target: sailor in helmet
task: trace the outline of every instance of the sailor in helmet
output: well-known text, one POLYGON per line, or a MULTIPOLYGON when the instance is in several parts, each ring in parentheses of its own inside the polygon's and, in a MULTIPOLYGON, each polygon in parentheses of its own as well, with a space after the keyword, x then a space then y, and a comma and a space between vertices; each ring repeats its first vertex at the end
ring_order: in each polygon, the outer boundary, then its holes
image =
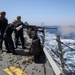
POLYGON ((6 29, 3 37, 4 37, 4 39, 8 44, 8 48, 9 48, 7 52, 8 53, 13 52, 11 53, 15 54, 15 50, 14 45, 12 38, 12 34, 14 30, 16 32, 17 31, 15 26, 17 22, 17 20, 14 20, 13 22, 8 25, 6 29), (11 50, 13 51, 10 51, 11 50))

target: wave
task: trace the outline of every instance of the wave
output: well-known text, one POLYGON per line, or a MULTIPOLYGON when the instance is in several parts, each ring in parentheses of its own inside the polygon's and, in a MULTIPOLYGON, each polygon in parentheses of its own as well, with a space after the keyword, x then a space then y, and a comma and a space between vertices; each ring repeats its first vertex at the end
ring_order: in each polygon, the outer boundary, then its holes
MULTIPOLYGON (((74 71, 75 71, 75 65, 74 67, 75 63, 75 51, 74 51, 62 44, 61 43, 62 49, 62 50, 64 53, 63 57, 66 64, 74 71)), ((45 47, 46 45, 51 47, 53 50, 57 52, 58 50, 58 44, 56 40, 56 35, 46 31, 45 38, 45 47)), ((73 49, 75 49, 75 40, 71 38, 67 39, 63 38, 61 38, 61 41, 65 43, 63 44, 65 44, 73 49)), ((48 51, 51 53, 52 57, 59 61, 60 64, 60 60, 58 60, 56 56, 52 53, 50 49, 48 51)))

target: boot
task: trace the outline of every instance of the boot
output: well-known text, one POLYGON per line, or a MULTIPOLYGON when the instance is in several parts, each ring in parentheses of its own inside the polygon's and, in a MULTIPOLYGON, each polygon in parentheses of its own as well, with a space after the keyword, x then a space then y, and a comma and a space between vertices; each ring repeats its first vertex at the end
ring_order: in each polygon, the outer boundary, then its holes
POLYGON ((12 53, 14 55, 16 55, 16 53, 14 49, 12 53))

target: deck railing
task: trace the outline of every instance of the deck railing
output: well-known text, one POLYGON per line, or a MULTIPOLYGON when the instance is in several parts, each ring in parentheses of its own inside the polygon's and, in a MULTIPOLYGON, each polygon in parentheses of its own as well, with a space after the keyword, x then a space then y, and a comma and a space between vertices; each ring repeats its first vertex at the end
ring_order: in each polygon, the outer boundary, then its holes
MULTIPOLYGON (((65 52, 63 52, 61 44, 62 44, 72 50, 72 51, 75 51, 74 49, 63 43, 60 39, 60 36, 59 35, 56 35, 56 40, 58 44, 58 51, 57 52, 55 50, 52 49, 48 43, 46 43, 44 48, 44 52, 50 64, 51 64, 52 68, 56 75, 61 75, 62 74, 62 75, 75 75, 75 73, 73 69, 71 69, 71 67, 67 63, 66 64, 63 57, 64 57, 64 54, 65 52), (59 59, 57 60, 56 59, 52 57, 51 53, 53 53, 57 57, 57 59, 59 59), (68 69, 68 72, 67 72, 66 67, 68 69), (58 60, 60 60, 58 61, 58 60), (59 62, 59 61, 61 61, 59 62), (59 67, 61 67, 59 68, 59 67)), ((71 61, 73 63, 73 65, 75 65, 74 61, 71 61)))
POLYGON ((46 56, 47 60, 48 58, 49 63, 51 66, 55 74, 56 75, 65 75, 63 73, 59 68, 49 53, 46 49, 47 48, 44 48, 44 52, 46 56))

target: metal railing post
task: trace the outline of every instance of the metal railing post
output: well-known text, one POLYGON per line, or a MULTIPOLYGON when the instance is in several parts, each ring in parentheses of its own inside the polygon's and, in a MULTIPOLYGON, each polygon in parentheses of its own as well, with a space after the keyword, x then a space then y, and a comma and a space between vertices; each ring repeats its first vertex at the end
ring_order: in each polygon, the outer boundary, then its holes
POLYGON ((56 35, 57 39, 56 39, 58 43, 58 47, 59 51, 58 52, 60 57, 59 57, 61 62, 62 70, 64 74, 66 73, 65 68, 64 59, 63 58, 63 54, 61 46, 60 37, 59 35, 56 35))

